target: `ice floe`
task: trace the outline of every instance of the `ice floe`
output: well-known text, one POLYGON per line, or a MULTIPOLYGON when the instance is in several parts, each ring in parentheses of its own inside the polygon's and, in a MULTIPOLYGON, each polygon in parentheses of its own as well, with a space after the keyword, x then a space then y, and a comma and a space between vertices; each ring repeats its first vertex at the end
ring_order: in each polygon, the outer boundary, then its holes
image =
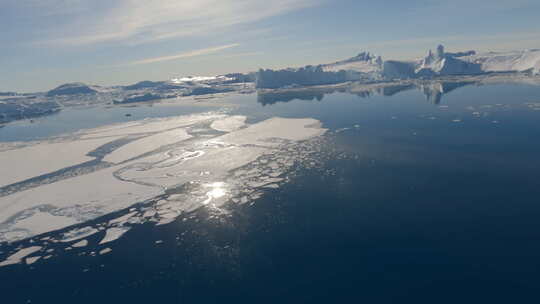
POLYGON ((113 251, 112 250, 111 248, 107 248, 103 249, 100 251, 99 252, 100 255, 104 255, 109 253, 113 251))
POLYGON ((84 130, 80 132, 82 134, 82 138, 104 137, 111 136, 122 136, 140 134, 144 134, 161 132, 177 128, 184 127, 207 121, 213 121, 213 120, 226 117, 226 115, 209 113, 207 114, 200 114, 161 119, 147 120, 142 120, 142 121, 119 124, 88 130, 84 130))
POLYGON ((87 240, 84 240, 80 241, 72 245, 75 248, 86 247, 88 245, 88 241, 87 240))
POLYGON ((0 166, 3 172, 0 176, 0 187, 23 181, 31 178, 49 173, 68 167, 73 166, 95 159, 95 157, 87 156, 88 152, 92 151, 105 144, 114 140, 114 138, 103 139, 81 140, 68 142, 39 144, 17 149, 0 152, 0 166))
POLYGON ((42 258, 38 256, 39 257, 30 257, 25 259, 27 260, 25 260, 27 265, 31 265, 38 261, 38 260, 42 258))
POLYGON ((19 250, 8 257, 5 261, 1 262, 0 263, 0 267, 5 266, 21 263, 23 259, 32 254, 40 250, 41 250, 42 247, 38 246, 33 246, 25 248, 19 250))
POLYGON ((0 241, 10 241, 3 232, 7 230, 25 229, 19 226, 21 221, 25 219, 25 226, 37 216, 36 221, 39 221, 39 225, 31 225, 40 229, 36 230, 24 230, 27 237, 72 225, 74 221, 78 223, 84 222, 105 214, 126 208, 136 202, 143 201, 162 193, 162 189, 122 181, 114 177, 113 173, 120 168, 113 167, 80 176, 20 192, 0 198, 0 241), (71 218, 62 220, 65 226, 53 221, 41 221, 43 212, 47 212, 53 215, 71 218))
POLYGON ((108 229, 104 237, 99 243, 99 244, 103 244, 111 242, 116 240, 122 237, 126 232, 130 230, 130 228, 126 227, 114 227, 108 229))
POLYGON ((119 163, 152 151, 163 146, 170 145, 193 137, 187 133, 184 129, 174 129, 174 130, 163 132, 140 139, 121 147, 108 155, 104 159, 104 161, 115 163, 119 163))

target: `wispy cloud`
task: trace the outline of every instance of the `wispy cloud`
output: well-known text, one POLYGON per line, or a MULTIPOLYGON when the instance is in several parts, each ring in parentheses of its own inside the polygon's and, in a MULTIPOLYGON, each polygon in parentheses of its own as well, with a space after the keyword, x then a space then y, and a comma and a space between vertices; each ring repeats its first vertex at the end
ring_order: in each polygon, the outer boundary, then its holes
POLYGON ((213 47, 201 49, 196 50, 182 53, 173 55, 149 58, 144 59, 131 62, 126 65, 135 65, 155 63, 159 62, 175 60, 186 58, 201 56, 210 54, 214 53, 239 46, 241 44, 235 43, 231 44, 213 47))
POLYGON ((143 43, 191 35, 206 34, 243 24, 247 24, 271 17, 319 4, 327 0, 183 0, 119 0, 115 1, 105 0, 84 1, 80 0, 7 0, 7 5, 4 12, 7 16, 10 11, 20 16, 23 10, 25 18, 38 27, 28 28, 29 33, 39 31, 40 39, 33 41, 42 45, 70 46, 85 45, 107 42, 143 43))

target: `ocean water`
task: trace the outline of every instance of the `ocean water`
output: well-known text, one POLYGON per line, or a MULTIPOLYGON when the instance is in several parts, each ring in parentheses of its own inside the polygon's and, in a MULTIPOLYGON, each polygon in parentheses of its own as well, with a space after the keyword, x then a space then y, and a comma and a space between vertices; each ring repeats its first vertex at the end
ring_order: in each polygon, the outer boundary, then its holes
MULTIPOLYGON (((254 94, 227 97, 221 101, 230 113, 248 115, 248 122, 256 122, 271 117, 316 118, 329 130, 313 157, 318 161, 312 166, 299 166, 288 182, 279 189, 269 189, 252 205, 227 205, 220 213, 204 207, 163 226, 144 224, 135 227, 120 239, 108 246, 113 250, 110 254, 94 256, 79 255, 90 248, 68 250, 48 260, 43 259, 31 265, 17 265, 0 268, 0 289, 5 303, 370 303, 534 303, 539 300, 540 268, 540 178, 540 86, 521 84, 474 85, 468 84, 435 98, 415 88, 389 90, 381 93, 319 92, 300 91, 266 96, 254 94)), ((0 129, 6 140, 21 140, 60 133, 54 126, 55 115, 41 119, 53 129, 38 132, 22 123, 0 129)), ((0 253, 19 245, 30 245, 29 240, 17 244, 0 245, 0 253)), ((96 234, 88 239, 97 252, 101 249, 96 242, 103 236, 96 234)), ((111 109, 95 108, 88 112, 95 117, 111 109)), ((105 123, 121 121, 121 114, 105 123)), ((169 109, 163 116, 180 114, 169 109)), ((63 121, 74 119, 68 112, 63 121)), ((142 106, 140 115, 148 114, 142 106)))

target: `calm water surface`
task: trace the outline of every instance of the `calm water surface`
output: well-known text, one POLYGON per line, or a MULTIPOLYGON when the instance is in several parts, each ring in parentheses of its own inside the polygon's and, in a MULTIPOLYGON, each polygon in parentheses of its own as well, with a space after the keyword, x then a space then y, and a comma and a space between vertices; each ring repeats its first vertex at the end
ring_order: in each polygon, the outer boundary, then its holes
MULTIPOLYGON (((443 96, 439 104, 432 104, 418 89, 407 90, 391 96, 377 95, 366 97, 337 92, 325 95, 288 94, 265 97, 254 95, 232 96, 222 100, 230 112, 244 114, 253 122, 276 116, 317 118, 328 130, 320 157, 321 167, 299 168, 292 180, 280 189, 270 190, 252 206, 230 206, 227 217, 216 217, 204 208, 167 226, 139 225, 114 244, 112 254, 97 257, 79 256, 76 248, 55 258, 27 266, 20 265, 0 270, 2 297, 9 303, 402 303, 535 303, 539 301, 540 271, 540 113, 540 86, 504 84, 485 86, 464 86, 443 96)), ((125 109, 94 108, 89 110, 76 110, 40 119, 40 129, 25 123, 11 124, 0 130, 2 140, 21 140, 59 134, 69 122, 78 121, 77 129, 124 120, 125 109)), ((133 119, 178 115, 196 110, 172 106, 159 109, 144 107, 130 108, 133 119)))

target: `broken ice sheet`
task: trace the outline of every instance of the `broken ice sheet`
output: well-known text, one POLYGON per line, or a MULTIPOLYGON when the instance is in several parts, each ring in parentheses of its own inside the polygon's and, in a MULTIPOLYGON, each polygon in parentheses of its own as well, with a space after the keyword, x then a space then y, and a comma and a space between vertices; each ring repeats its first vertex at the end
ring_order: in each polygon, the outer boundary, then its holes
POLYGON ((72 230, 68 232, 64 233, 63 237, 62 242, 70 242, 85 238, 94 234, 98 232, 98 230, 94 228, 90 227, 82 227, 84 228, 80 228, 72 230))
POLYGON ((106 233, 104 237, 99 243, 100 244, 104 244, 115 241, 120 238, 127 232, 131 229, 128 227, 113 227, 108 229, 107 229, 106 233))
POLYGON ((109 142, 114 141, 117 137, 113 138, 84 140, 79 140, 67 142, 53 143, 41 143, 22 148, 0 152, 0 166, 3 172, 9 172, 9 174, 4 173, 0 175, 0 187, 23 181, 31 178, 49 173, 68 167, 83 163, 94 159, 94 157, 87 156, 88 152, 92 151, 109 142))
POLYGON ((231 117, 224 118, 213 122, 210 127, 215 130, 225 132, 230 132, 235 131, 239 129, 245 125, 245 122, 247 118, 246 116, 229 116, 231 117))
POLYGON ((32 254, 40 250, 41 250, 42 247, 38 246, 32 246, 30 247, 24 248, 19 250, 13 254, 8 257, 5 261, 1 262, 0 263, 0 267, 5 266, 21 263, 23 259, 32 254))
MULTIPOLYGON (((157 205, 141 210, 132 210, 128 213, 108 221, 105 236, 99 243, 103 244, 115 241, 127 232, 132 225, 149 221, 162 225, 172 222, 184 212, 190 212, 205 205, 218 206, 224 203, 234 195, 249 197, 250 202, 261 194, 252 195, 253 189, 267 186, 272 189, 277 188, 283 180, 281 176, 292 166, 299 154, 291 145, 322 135, 325 131, 316 119, 297 119, 273 118, 245 127, 245 117, 234 117, 230 119, 225 115, 204 115, 183 117, 161 121, 148 121, 105 127, 89 131, 81 131, 82 136, 91 134, 90 138, 101 138, 135 134, 139 132, 158 132, 128 144, 108 155, 111 162, 122 162, 142 154, 162 148, 158 153, 133 161, 103 169, 0 197, 0 222, 9 227, 2 236, 11 241, 80 223, 127 208, 136 203, 147 202, 164 193, 165 189, 174 188, 197 181, 198 185, 183 193, 160 200, 157 205), (177 127, 203 122, 208 123, 220 121, 213 127, 232 131, 224 135, 213 134, 213 138, 195 136, 177 127), (65 221, 40 220, 40 216, 65 217, 65 221), (24 235, 15 230, 18 224, 31 228, 24 235), (5 221, 22 212, 30 216, 9 222, 5 221), (272 157, 280 150, 286 151, 279 157, 272 157), (44 210, 48 213, 40 213, 31 210, 44 210), (236 175, 235 170, 243 171, 236 175)), ((88 245, 83 239, 98 232, 98 228, 84 227, 66 232, 60 239, 64 242, 79 241, 73 247, 88 245)))

